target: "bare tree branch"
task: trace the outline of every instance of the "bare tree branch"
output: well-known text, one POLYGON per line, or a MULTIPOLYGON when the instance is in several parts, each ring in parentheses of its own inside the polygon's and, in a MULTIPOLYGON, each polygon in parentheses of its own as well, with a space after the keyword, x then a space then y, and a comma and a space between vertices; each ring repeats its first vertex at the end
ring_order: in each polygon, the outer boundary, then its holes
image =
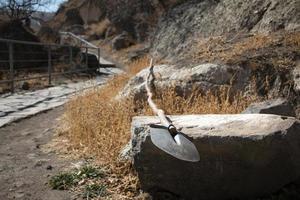
POLYGON ((22 20, 30 18, 40 7, 45 6, 51 3, 51 0, 1 0, 0 5, 0 11, 6 15, 10 20, 22 20))

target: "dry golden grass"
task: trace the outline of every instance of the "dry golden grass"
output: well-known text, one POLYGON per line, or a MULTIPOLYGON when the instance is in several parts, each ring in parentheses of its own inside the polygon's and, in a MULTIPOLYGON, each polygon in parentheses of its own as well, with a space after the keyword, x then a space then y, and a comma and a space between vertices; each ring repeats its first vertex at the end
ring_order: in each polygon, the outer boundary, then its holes
POLYGON ((256 57, 261 54, 266 54, 272 52, 277 54, 273 56, 269 56, 270 58, 274 57, 278 54, 280 55, 281 52, 277 52, 277 50, 288 52, 293 51, 300 51, 300 32, 276 32, 276 33, 265 35, 267 34, 255 34, 251 35, 247 34, 238 34, 234 36, 222 36, 212 37, 204 39, 199 39, 198 46, 194 50, 192 58, 196 60, 205 60, 210 62, 218 60, 225 63, 237 63, 241 60, 248 56, 256 57))
MULTIPOLYGON (((130 138, 130 128, 132 117, 139 115, 153 115, 152 112, 146 102, 134 102, 130 98, 120 101, 114 98, 124 86, 128 79, 148 65, 148 60, 146 57, 131 64, 128 68, 128 73, 115 77, 104 87, 91 90, 82 95, 75 97, 67 104, 64 123, 68 125, 67 135, 73 148, 95 156, 102 165, 108 166, 111 171, 112 180, 109 185, 109 189, 115 194, 121 195, 130 199, 138 192, 138 182, 134 172, 130 163, 124 163, 117 160, 121 149, 127 144, 130 138)), ((254 99, 247 99, 241 95, 229 96, 229 88, 222 88, 216 95, 210 92, 203 94, 195 91, 186 98, 178 96, 174 89, 170 88, 167 92, 157 94, 155 101, 159 106, 165 110, 167 114, 193 114, 216 113, 239 113, 254 99)))

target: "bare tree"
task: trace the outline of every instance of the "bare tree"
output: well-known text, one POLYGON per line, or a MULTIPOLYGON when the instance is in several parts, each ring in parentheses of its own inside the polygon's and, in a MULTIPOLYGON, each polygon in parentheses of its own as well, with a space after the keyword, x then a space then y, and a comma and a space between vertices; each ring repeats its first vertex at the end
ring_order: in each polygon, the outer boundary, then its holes
POLYGON ((50 3, 50 0, 1 0, 0 4, 0 8, 1 12, 7 16, 10 20, 22 20, 29 19, 32 15, 34 13, 41 7, 46 5, 50 3))

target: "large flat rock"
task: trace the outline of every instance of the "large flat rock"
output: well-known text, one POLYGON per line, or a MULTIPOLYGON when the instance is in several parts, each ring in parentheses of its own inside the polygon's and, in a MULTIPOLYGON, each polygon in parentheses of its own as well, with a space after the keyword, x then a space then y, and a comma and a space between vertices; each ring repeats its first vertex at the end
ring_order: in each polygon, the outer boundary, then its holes
POLYGON ((194 163, 182 161, 172 157, 160 150, 152 144, 149 133, 149 124, 160 123, 156 117, 134 117, 132 124, 132 136, 130 153, 132 157, 141 183, 142 189, 153 194, 163 191, 171 193, 178 197, 191 200, 196 199, 226 199, 237 198, 241 199, 258 197, 272 193, 280 189, 285 185, 297 180, 300 176, 300 122, 294 118, 263 114, 240 114, 236 115, 200 115, 170 116, 176 127, 189 136, 199 150, 201 162, 194 163))
MULTIPOLYGON (((154 66, 153 70, 155 79, 154 82, 156 88, 159 89, 172 88, 176 88, 176 92, 179 94, 188 94, 194 87, 203 91, 215 90, 218 89, 222 86, 231 86, 233 91, 239 91, 243 90, 248 83, 250 75, 250 70, 237 66, 231 67, 233 66, 215 64, 211 63, 207 63, 203 64, 184 67, 178 67, 171 65, 158 65, 154 66), (233 84, 232 80, 235 80, 233 84)), ((133 77, 126 85, 120 93, 120 97, 127 97, 132 95, 135 99, 139 100, 146 97, 145 92, 145 85, 146 79, 149 73, 149 68, 145 68, 133 77)))

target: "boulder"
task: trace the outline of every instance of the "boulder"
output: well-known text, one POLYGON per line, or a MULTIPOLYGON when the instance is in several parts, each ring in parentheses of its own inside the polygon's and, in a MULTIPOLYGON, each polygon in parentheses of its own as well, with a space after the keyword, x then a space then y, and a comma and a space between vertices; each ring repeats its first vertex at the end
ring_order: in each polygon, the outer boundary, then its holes
POLYGON ((238 115, 199 115, 169 116, 173 123, 178 128, 190 138, 196 146, 200 154, 200 161, 195 163, 182 161, 175 158, 165 153, 152 144, 149 133, 149 124, 155 124, 160 122, 156 117, 142 116, 134 117, 132 124, 131 148, 127 155, 130 155, 133 160, 133 164, 136 170, 143 190, 150 193, 155 196, 156 193, 163 192, 171 194, 181 199, 198 200, 203 199, 207 200, 214 199, 247 199, 260 197, 274 192, 286 185, 294 181, 300 177, 300 122, 294 118, 275 115, 258 114, 238 115))
MULTIPOLYGON (((222 86, 232 86, 234 91, 235 88, 240 90, 244 89, 248 82, 250 75, 250 69, 243 69, 243 67, 214 64, 208 63, 199 65, 184 67, 178 67, 171 65, 159 65, 154 67, 155 85, 157 89, 169 87, 175 88, 179 95, 186 93, 190 91, 194 88, 198 88, 204 91, 213 90, 222 86)), ((132 95, 137 99, 145 98, 145 81, 147 76, 149 72, 149 67, 140 72, 134 77, 130 80, 121 92, 119 96, 126 97, 132 95)))
POLYGON ((262 114, 273 114, 286 116, 290 116, 295 117, 295 111, 293 107, 287 99, 281 98, 277 98, 279 99, 274 99, 252 104, 244 111, 243 110, 242 114, 255 114, 253 113, 262 114))
POLYGON ((112 41, 112 49, 114 50, 118 50, 129 47, 132 43, 129 38, 129 35, 125 32, 115 37, 112 41))
POLYGON ((84 1, 78 9, 81 17, 84 22, 84 24, 90 24, 98 21, 105 17, 106 13, 105 6, 103 6, 104 2, 101 0, 97 0, 99 1, 84 1))

